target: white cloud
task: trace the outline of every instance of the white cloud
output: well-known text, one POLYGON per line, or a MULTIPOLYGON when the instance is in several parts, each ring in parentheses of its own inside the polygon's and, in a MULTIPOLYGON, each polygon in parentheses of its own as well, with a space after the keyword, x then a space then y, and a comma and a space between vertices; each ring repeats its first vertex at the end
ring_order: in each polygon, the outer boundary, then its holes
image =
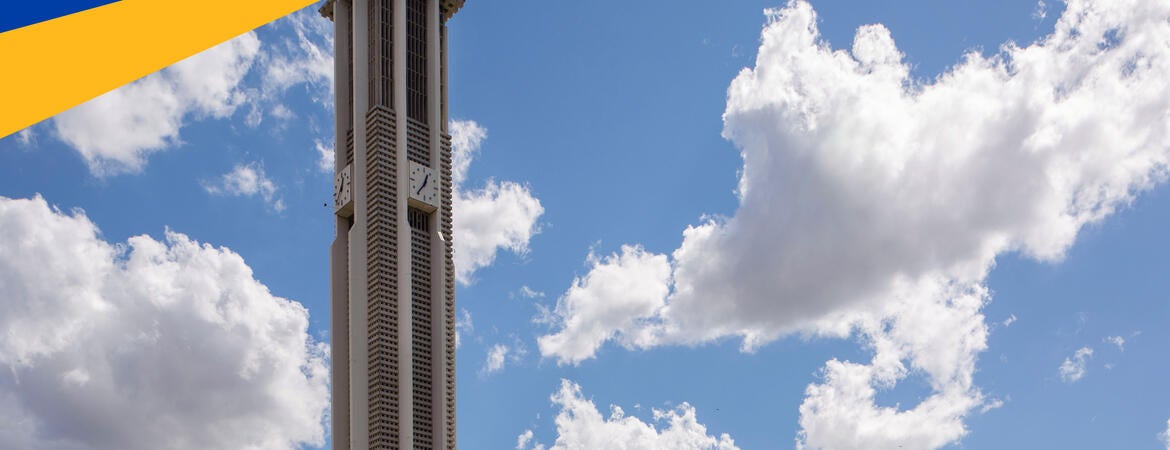
MULTIPOLYGON (((737 449, 732 438, 726 432, 718 437, 707 434, 706 426, 698 422, 695 408, 684 402, 676 408, 665 410, 653 409, 653 422, 646 423, 633 416, 626 416, 624 410, 617 406, 611 406, 609 418, 602 416, 593 402, 583 396, 580 386, 567 380, 563 380, 560 389, 551 396, 551 402, 561 409, 555 419, 558 437, 549 450, 589 449, 657 450, 661 449, 684 450, 730 450, 737 449)), ((518 445, 522 441, 526 444, 532 440, 528 430, 518 438, 518 445)), ((533 449, 544 449, 543 444, 536 444, 533 449)))
POLYGON ((1112 344, 1116 346, 1120 351, 1124 352, 1124 348, 1125 340, 1122 336, 1109 336, 1104 339, 1104 342, 1112 344))
POLYGON ((535 290, 526 285, 522 285, 520 289, 516 292, 512 294, 513 297, 520 296, 518 297, 529 299, 543 298, 546 294, 543 292, 535 290))
POLYGON ((18 144, 22 147, 31 147, 35 142, 35 134, 31 126, 22 130, 16 133, 16 137, 18 144))
MULTIPOLYGON (((816 14, 806 1, 792 1, 784 8, 768 11, 755 66, 741 71, 729 88, 723 135, 739 148, 744 162, 738 187, 740 206, 731 218, 712 217, 683 231, 683 244, 671 254, 668 290, 653 309, 635 308, 606 297, 552 316, 560 329, 540 338, 542 355, 570 363, 593 357, 604 342, 612 339, 628 347, 702 343, 733 336, 741 338, 745 351, 794 332, 845 338, 858 330, 862 342, 884 342, 903 350, 874 349, 875 359, 868 367, 829 362, 822 387, 831 391, 849 379, 880 386, 889 378, 873 378, 904 362, 924 368, 934 392, 910 412, 929 410, 946 414, 906 414, 904 420, 918 418, 942 431, 909 444, 930 447, 962 436, 962 418, 982 402, 978 389, 947 374, 969 376, 975 356, 987 343, 982 316, 963 299, 986 297, 983 284, 998 255, 1014 251, 1041 261, 1060 261, 1082 227, 1101 220, 1165 179, 1170 165, 1170 84, 1170 2, 1071 0, 1051 34, 1024 48, 1008 43, 992 56, 969 53, 955 67, 931 81, 914 80, 888 30, 878 24, 859 27, 851 51, 833 50, 819 35, 816 14), (954 316, 964 327, 940 331, 955 348, 932 344, 911 328, 898 337, 872 324, 905 320, 914 310, 890 305, 931 305, 954 316), (577 331, 584 314, 591 316, 589 334, 577 331)), ((869 427, 884 414, 858 417, 857 427, 869 427)), ((818 443, 817 430, 803 429, 807 445, 818 443)), ((818 408, 843 419, 850 410, 818 408)), ((801 422, 811 424, 822 416, 809 414, 801 422)), ((594 269, 612 270, 609 265, 595 262, 594 269)))
POLYGON ((1166 445, 1167 450, 1170 450, 1170 418, 1167 421, 1167 430, 1159 434, 1159 437, 1166 445))
POLYGON ((1037 20, 1044 20, 1047 16, 1047 6, 1044 0, 1038 0, 1033 11, 1032 17, 1037 20))
MULTIPOLYGON (((334 64, 333 47, 333 29, 332 22, 322 19, 316 10, 317 6, 310 6, 274 23, 274 27, 278 29, 290 28, 295 37, 274 43, 272 49, 261 56, 264 96, 275 98, 294 86, 307 85, 309 93, 316 102, 331 108, 333 103, 334 64)), ((269 113, 278 118, 288 108, 278 103, 273 106, 269 113)))
POLYGON ((143 235, 115 245, 101 240, 99 230, 79 210, 67 215, 49 207, 42 198, 0 201, 0 286, 0 351, 0 425, 0 447, 32 449, 159 449, 245 448, 288 449, 324 444, 328 402, 327 347, 308 335, 308 311, 296 302, 273 296, 254 276, 239 254, 197 242, 170 230, 162 242, 143 235))
POLYGON ((204 182, 203 187, 209 194, 242 197, 260 196, 273 210, 280 212, 284 209, 283 201, 278 195, 278 189, 275 183, 266 176, 262 166, 256 163, 238 164, 230 172, 223 174, 218 182, 204 182))
POLYGON ((455 337, 456 343, 456 348, 460 347, 463 336, 473 332, 474 328, 471 315, 466 309, 460 309, 461 314, 456 323, 456 333, 455 337))
POLYGON ((666 256, 652 254, 637 246, 623 246, 620 252, 600 259, 591 253, 588 259, 592 267, 587 275, 575 279, 567 292, 558 300, 552 318, 562 327, 556 334, 538 337, 538 345, 542 355, 556 355, 559 364, 575 364, 594 355, 597 348, 605 341, 616 338, 627 347, 640 346, 647 337, 641 334, 642 324, 636 318, 649 316, 662 308, 669 286, 670 266, 666 256))
POLYGON ((527 353, 527 349, 518 339, 514 339, 513 345, 501 344, 495 344, 488 350, 486 360, 483 368, 482 373, 490 375, 502 371, 507 363, 515 364, 520 362, 527 353))
POLYGON ((262 122, 264 109, 282 125, 295 115, 283 102, 282 95, 293 86, 308 85, 307 91, 316 102, 331 110, 333 83, 332 26, 317 15, 313 5, 273 23, 272 28, 293 34, 294 38, 277 40, 262 46, 255 32, 249 32, 125 86, 121 87, 54 117, 53 122, 57 137, 80 153, 93 173, 100 176, 139 172, 144 169, 149 154, 182 145, 181 129, 192 120, 229 118, 242 105, 251 103, 244 123, 254 128, 262 122), (245 87, 244 78, 254 67, 260 75, 260 87, 245 87))
POLYGON ((318 158, 318 168, 323 172, 332 173, 334 170, 334 164, 335 158, 334 149, 332 146, 328 146, 320 140, 316 140, 314 143, 318 158))
POLYGON ((517 444, 515 448, 518 450, 523 450, 527 448, 529 443, 533 438, 534 434, 532 430, 528 429, 517 437, 517 444))
POLYGON ((973 379, 977 355, 986 348, 987 328, 979 311, 986 302, 988 292, 981 288, 961 288, 940 282, 902 287, 898 299, 887 305, 884 311, 859 321, 858 330, 875 354, 867 365, 833 359, 822 370, 822 381, 808 386, 805 399, 800 407, 798 447, 815 449, 931 449, 941 447, 967 434, 962 418, 981 405, 986 409, 994 408, 996 400, 984 404, 985 396, 974 386, 973 379), (933 392, 911 409, 876 406, 875 395, 878 390, 891 388, 902 379, 915 374, 923 375, 933 392))
POLYGON ((260 42, 254 32, 249 32, 175 64, 161 71, 110 92, 55 116, 53 122, 58 138, 81 153, 92 172, 99 175, 140 172, 144 166, 148 154, 181 144, 180 130, 188 118, 225 118, 231 116, 237 107, 246 101, 239 85, 252 66, 260 50, 260 42))
POLYGON ((1078 381, 1085 375, 1087 359, 1093 355, 1094 351, 1088 347, 1083 347, 1075 351, 1072 357, 1066 358, 1059 367, 1059 374, 1062 380, 1067 383, 1074 383, 1078 381))
POLYGON ((496 344, 488 351, 487 358, 485 362, 484 371, 490 374, 502 370, 510 348, 506 345, 500 344, 496 344))
POLYGON ((466 120, 452 120, 449 125, 452 140, 453 160, 453 184, 462 185, 466 178, 467 172, 471 163, 487 136, 487 130, 474 121, 466 120))
POLYGON ((1161 37, 1170 33, 1167 17, 1170 4, 1071 1, 1054 34, 1028 47, 1005 46, 1001 54, 989 58, 974 53, 929 85, 912 79, 888 31, 878 24, 859 28, 852 53, 831 50, 820 38, 811 5, 798 1, 783 9, 769 11, 755 68, 742 71, 729 88, 724 135, 741 148, 744 165, 739 185, 740 207, 732 218, 710 218, 684 232, 684 244, 673 252, 673 290, 663 308, 639 319, 658 332, 658 342, 700 342, 735 334, 750 342, 763 342, 792 331, 824 329, 824 317, 846 310, 865 310, 890 300, 897 285, 939 277, 960 284, 981 283, 997 255, 1014 250, 1044 261, 1059 261, 1083 225, 1100 220, 1165 178, 1169 156, 1170 125, 1160 118, 1170 109, 1164 75, 1170 75, 1170 46, 1161 37), (1097 46, 1108 29, 1127 29, 1113 47, 1097 46))
POLYGON ((456 279, 463 284, 469 284, 475 271, 492 264, 499 249, 504 249, 520 255, 527 254, 529 240, 538 232, 537 221, 544 211, 540 201, 533 196, 528 187, 511 181, 497 182, 489 178, 484 188, 471 190, 464 188, 466 170, 486 135, 486 130, 472 121, 452 121, 451 127, 454 162, 454 180, 455 186, 453 210, 458 213, 454 223, 456 279))
POLYGON ((1018 320, 1016 316, 1012 313, 1009 317, 1001 322, 1002 326, 1007 327, 1011 326, 1013 324, 1018 320))

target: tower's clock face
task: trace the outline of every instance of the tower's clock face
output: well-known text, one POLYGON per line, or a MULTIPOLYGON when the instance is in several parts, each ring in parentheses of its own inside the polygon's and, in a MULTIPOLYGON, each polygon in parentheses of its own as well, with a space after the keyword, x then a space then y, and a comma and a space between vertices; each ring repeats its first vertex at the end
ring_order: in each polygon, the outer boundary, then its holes
POLYGON ((434 170, 427 166, 410 161, 410 181, 409 185, 410 193, 410 198, 433 208, 439 207, 439 185, 440 181, 434 170))
POLYGON ((334 199, 335 205, 335 213, 346 216, 352 213, 352 181, 351 177, 352 171, 352 166, 347 166, 335 175, 334 199))

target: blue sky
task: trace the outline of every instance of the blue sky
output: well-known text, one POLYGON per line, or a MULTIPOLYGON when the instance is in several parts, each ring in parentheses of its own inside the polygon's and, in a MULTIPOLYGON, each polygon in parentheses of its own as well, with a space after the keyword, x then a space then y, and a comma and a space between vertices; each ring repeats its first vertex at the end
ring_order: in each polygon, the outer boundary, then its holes
MULTIPOLYGON (((458 159, 468 163, 455 212, 459 258, 458 434, 460 448, 920 448, 1166 448, 1170 414, 1168 307, 1170 194, 1164 186, 1170 159, 1170 5, 1163 1, 814 2, 537 2, 471 0, 450 23, 451 105, 458 159)), ((0 142, 0 363, 0 448, 327 448, 326 389, 331 168, 321 164, 332 143, 331 26, 309 8, 0 142)))

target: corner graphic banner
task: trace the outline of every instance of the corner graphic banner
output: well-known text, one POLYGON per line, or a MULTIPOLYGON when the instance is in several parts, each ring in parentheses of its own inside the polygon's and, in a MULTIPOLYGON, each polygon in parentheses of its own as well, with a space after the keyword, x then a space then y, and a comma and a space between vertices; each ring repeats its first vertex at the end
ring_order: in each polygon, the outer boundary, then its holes
POLYGON ((0 138, 4 137, 230 39, 312 4, 318 0, 41 0, 20 2, 18 7, 7 7, 0 19, 0 59, 4 68, 0 72, 0 138))

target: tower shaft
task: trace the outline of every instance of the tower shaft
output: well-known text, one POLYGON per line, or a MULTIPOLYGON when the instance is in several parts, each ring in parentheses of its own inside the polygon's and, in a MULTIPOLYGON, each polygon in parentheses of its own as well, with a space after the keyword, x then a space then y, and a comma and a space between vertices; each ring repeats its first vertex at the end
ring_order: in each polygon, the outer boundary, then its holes
POLYGON ((455 449, 455 349, 454 270, 452 256, 452 198, 451 139, 447 133, 446 22, 462 5, 462 0, 328 0, 320 11, 335 22, 335 208, 336 234, 331 250, 332 433, 334 449, 455 449))

